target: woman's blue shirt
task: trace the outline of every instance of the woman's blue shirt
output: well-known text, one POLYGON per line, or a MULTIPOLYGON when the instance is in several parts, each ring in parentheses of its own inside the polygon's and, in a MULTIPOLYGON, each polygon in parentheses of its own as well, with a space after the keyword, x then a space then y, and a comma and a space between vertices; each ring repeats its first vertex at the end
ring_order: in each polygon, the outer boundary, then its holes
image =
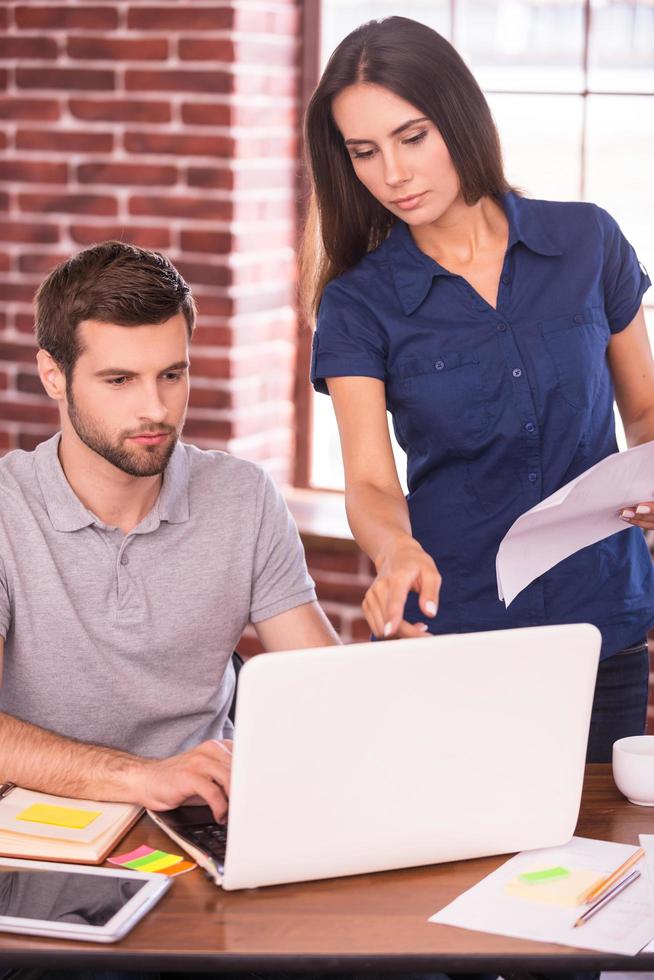
MULTIPOLYGON (((408 457, 408 503, 413 534, 438 565, 443 581, 439 612, 429 629, 438 633, 496 629, 552 623, 591 622, 603 633, 602 657, 639 641, 654 622, 654 570, 641 530, 631 527, 574 554, 534 582, 506 610, 496 594, 495 557, 502 537, 520 514, 617 449, 613 414, 614 394, 606 353, 609 339, 632 321, 650 281, 615 221, 605 211, 591 204, 528 200, 509 192, 501 201, 509 221, 509 237, 495 310, 461 276, 450 273, 417 247, 405 222, 397 221, 385 243, 327 286, 320 307, 312 357, 312 382, 318 391, 327 392, 325 378, 362 375, 383 380, 397 438, 408 457)), ((406 618, 425 621, 412 592, 407 605, 406 618)))

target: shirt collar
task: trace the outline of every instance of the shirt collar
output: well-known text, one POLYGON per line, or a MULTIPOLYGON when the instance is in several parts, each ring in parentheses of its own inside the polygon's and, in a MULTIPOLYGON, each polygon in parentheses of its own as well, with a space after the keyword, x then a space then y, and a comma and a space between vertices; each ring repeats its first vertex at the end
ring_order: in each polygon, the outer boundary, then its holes
MULTIPOLYGON (((56 531, 71 532, 98 523, 98 519, 78 498, 67 481, 59 460, 58 451, 61 435, 58 433, 50 439, 38 445, 35 450, 35 464, 37 477, 50 521, 56 531)), ((162 487, 154 508, 140 525, 141 530, 152 529, 161 521, 172 523, 182 523, 189 519, 189 467, 187 454, 184 446, 178 442, 164 472, 162 487)))
MULTIPOLYGON (((408 316, 415 312, 426 298, 435 277, 454 275, 418 248, 405 222, 398 220, 391 230, 388 241, 390 251, 392 272, 396 290, 404 313, 408 316)), ((557 256, 564 253, 549 237, 544 230, 538 213, 533 206, 533 202, 519 197, 514 192, 509 192, 500 199, 509 223, 509 235, 508 250, 520 242, 532 251, 545 256, 557 256)))

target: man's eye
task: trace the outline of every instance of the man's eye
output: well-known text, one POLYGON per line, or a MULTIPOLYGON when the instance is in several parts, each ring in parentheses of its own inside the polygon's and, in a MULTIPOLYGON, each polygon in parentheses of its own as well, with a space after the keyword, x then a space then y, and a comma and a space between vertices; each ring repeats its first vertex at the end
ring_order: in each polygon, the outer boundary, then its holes
POLYGON ((181 372, 175 371, 171 372, 167 372, 163 374, 163 379, 170 381, 178 381, 182 376, 181 372))
POLYGON ((117 387, 123 386, 127 382, 128 378, 125 376, 121 376, 114 378, 108 379, 108 383, 110 386, 117 387))

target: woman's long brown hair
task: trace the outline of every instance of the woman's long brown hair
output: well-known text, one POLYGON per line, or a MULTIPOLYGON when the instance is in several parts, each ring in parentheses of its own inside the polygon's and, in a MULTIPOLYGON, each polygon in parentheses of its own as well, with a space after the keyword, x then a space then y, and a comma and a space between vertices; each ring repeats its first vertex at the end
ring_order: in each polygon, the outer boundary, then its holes
POLYGON ((510 188, 504 176, 499 140, 490 109, 474 77, 453 47, 438 33, 416 21, 396 16, 364 24, 348 35, 334 51, 309 104, 305 121, 305 144, 312 191, 300 255, 300 281, 303 306, 310 320, 314 319, 326 284, 354 265, 369 251, 377 247, 387 236, 396 219, 356 178, 349 155, 332 116, 332 101, 345 87, 362 82, 380 85, 415 106, 437 126, 445 142, 458 175, 464 202, 474 204, 483 196, 498 197, 510 188))

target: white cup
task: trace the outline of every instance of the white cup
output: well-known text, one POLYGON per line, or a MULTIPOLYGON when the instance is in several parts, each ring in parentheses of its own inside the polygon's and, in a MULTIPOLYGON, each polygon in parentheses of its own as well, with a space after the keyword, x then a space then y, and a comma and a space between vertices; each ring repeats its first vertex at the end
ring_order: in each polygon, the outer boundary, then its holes
POLYGON ((644 806, 654 806, 654 735, 629 736, 618 740, 613 744, 613 775, 617 787, 632 803, 644 806))

